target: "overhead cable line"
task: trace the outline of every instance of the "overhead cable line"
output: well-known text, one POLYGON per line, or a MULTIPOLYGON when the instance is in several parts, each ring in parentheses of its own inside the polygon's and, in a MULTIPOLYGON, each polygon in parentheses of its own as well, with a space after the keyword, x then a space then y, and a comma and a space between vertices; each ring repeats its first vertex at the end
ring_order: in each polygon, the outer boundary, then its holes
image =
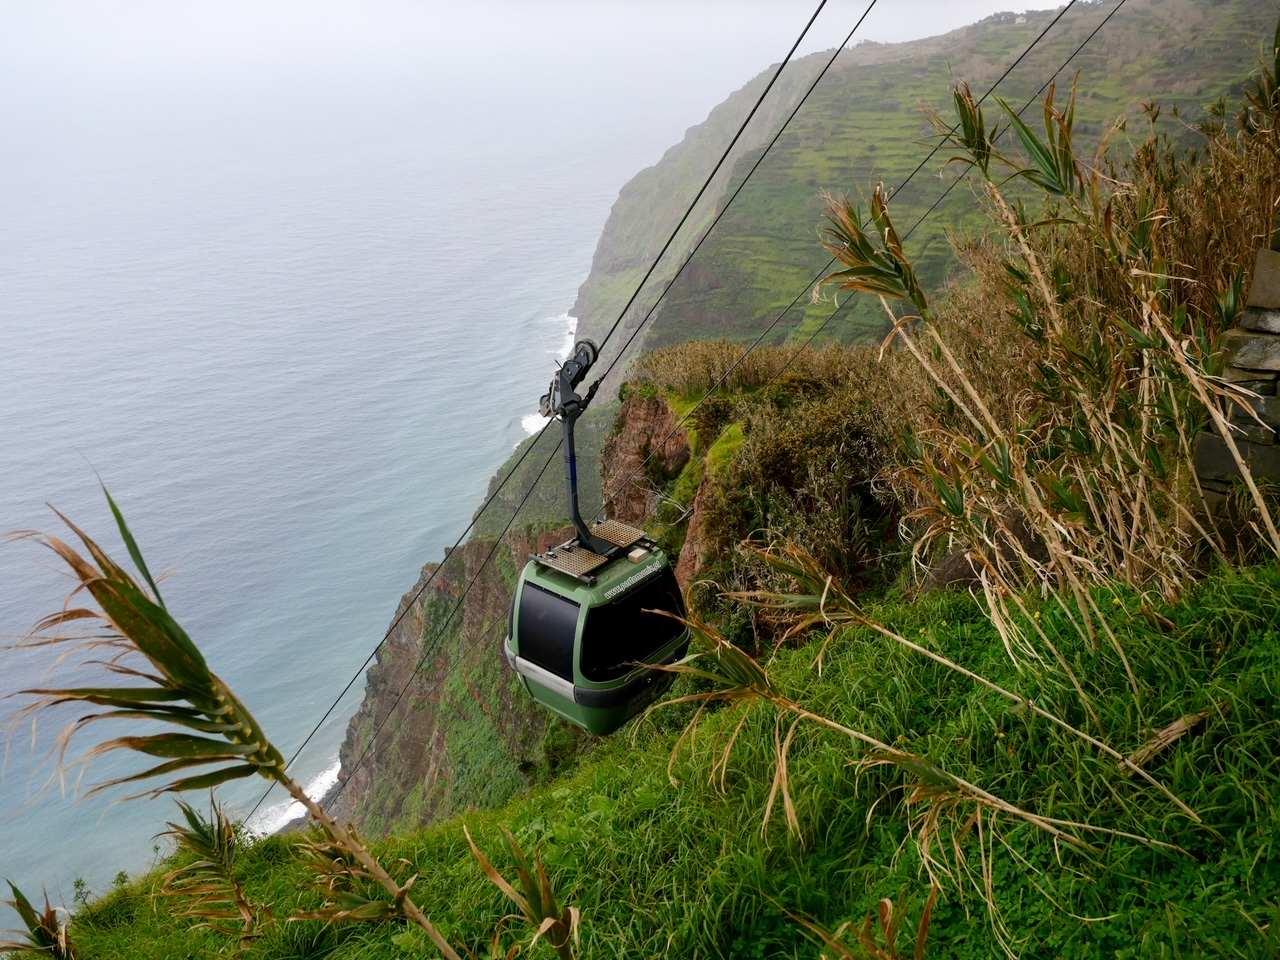
MULTIPOLYGON (((856 31, 879 0, 872 0, 840 46, 836 48, 831 57, 826 63, 756 160, 751 169, 725 204, 720 208, 712 222, 694 247, 686 257, 677 271, 661 292, 655 302, 607 367, 600 379, 609 374, 625 353, 636 336, 649 320, 654 310, 675 281, 682 273, 698 250, 749 180, 788 125, 806 101, 819 82, 826 74, 840 52, 849 42, 856 31)), ((600 350, 612 335, 669 248, 677 235, 689 218, 697 204, 710 185, 761 104, 800 44, 825 5, 826 0, 822 0, 784 60, 775 73, 730 143, 709 175, 659 253, 599 345, 600 350)), ((489 561, 498 541, 495 541, 495 546, 477 571, 476 575, 464 590, 445 621, 447 625, 474 583, 489 561)), ((418 662, 408 682, 397 696, 392 711, 398 705, 402 696, 419 672, 428 657, 424 655, 418 662)), ((558 442, 539 473, 534 485, 541 479, 560 447, 558 442)), ((365 752, 371 748, 381 730, 381 724, 365 752)), ((514 514, 502 533, 509 529, 515 518, 514 514)), ((437 642, 443 634, 443 627, 437 637, 437 642)), ((542 428, 544 433, 550 423, 542 428)), ((361 765, 358 760, 354 767, 361 765)), ((526 502, 529 494, 525 498, 526 502)))
MULTIPOLYGON (((820 0, 814 12, 744 119, 708 176, 600 344, 601 350, 612 335, 688 219, 796 51, 828 1, 820 0)), ((286 769, 294 763, 344 697, 367 670, 380 649, 412 607, 432 584, 443 564, 433 571, 388 627, 382 638, 344 687, 287 762, 286 769)), ((549 421, 539 431, 511 469, 478 510, 448 553, 458 548, 472 531, 480 518, 496 499, 553 422, 549 421)), ((246 821, 255 814, 270 792, 270 786, 254 806, 246 821)), ((559 442, 538 475, 540 479, 559 447, 559 442)), ((527 493, 516 513, 529 497, 527 493)))
MULTIPOLYGON (((399 704, 403 696, 425 663, 438 648, 446 628, 458 612, 471 588, 487 565, 517 516, 532 495, 560 445, 558 441, 552 452, 552 457, 548 459, 514 511, 499 536, 495 538, 488 553, 475 574, 455 602, 444 621, 444 625, 438 632, 431 650, 424 653, 417 661, 413 673, 397 695, 391 709, 378 728, 366 749, 352 768, 352 772, 360 766, 365 756, 372 747, 383 726, 399 704)), ((375 654, 408 612, 426 588, 425 584, 404 607, 375 650, 375 654)), ((324 718, 318 723, 298 750, 290 759, 289 764, 294 761, 319 728, 324 719, 328 717, 339 701, 335 700, 326 712, 324 718)), ((274 787, 274 782, 266 790, 246 817, 245 822, 249 821, 261 806, 274 787)), ((432 573, 427 582, 429 584, 444 566, 443 561, 432 573)), ((344 690, 339 699, 350 689, 354 679, 344 690)), ((339 788, 338 795, 345 789, 345 783, 339 788)), ((368 659, 362 670, 368 666, 368 659)), ((445 560, 452 555, 452 550, 445 560)))
MULTIPOLYGON (((1035 102, 1048 88, 1106 24, 1128 0, 1118 0, 1114 7, 1049 79, 1045 81, 1033 97, 1017 111, 1019 116, 1035 102)), ((946 189, 921 217, 906 232, 901 239, 904 243, 915 231, 946 199, 957 185, 968 177, 971 168, 965 170, 961 176, 952 180, 946 189)))
MULTIPOLYGON (((830 267, 835 262, 833 257, 833 259, 827 262, 829 263, 824 267, 822 272, 818 274, 815 280, 805 285, 805 286, 801 291, 793 300, 790 305, 781 312, 771 323, 766 329, 753 343, 748 349, 730 368, 712 388, 704 395, 690 412, 691 413, 699 407, 707 398, 710 394, 732 371, 734 369, 744 361, 747 355, 759 345, 759 344, 768 333, 770 331, 777 325, 786 314, 788 312, 794 307, 799 300, 812 286, 815 281, 821 277, 822 273, 825 273, 830 267)), ((1013 62, 1001 75, 991 86, 988 90, 983 96, 979 102, 981 102, 991 95, 1001 82, 1003 82, 1009 75, 1022 61, 1044 38, 1052 28, 1052 27, 1058 23, 1061 18, 1070 7, 1074 5, 1077 0, 1070 0, 1066 7, 1061 11, 1054 18, 1040 33, 1032 42, 1013 62)), ((838 306, 835 311, 833 311, 819 327, 804 345, 802 345, 801 350, 803 350, 817 335, 835 316, 839 311, 842 308, 838 306)), ((551 461, 554 457, 555 453, 559 448, 559 444, 553 451, 551 455, 544 464, 542 468, 539 473, 539 479, 544 475, 546 470, 550 466, 551 461)), ((872 0, 871 4, 864 13, 855 26, 854 30, 856 30, 858 25, 864 20, 867 14, 874 5, 877 0, 872 0)), ((924 164, 922 163, 911 173, 903 183, 904 187, 908 181, 914 176, 923 168, 924 164)), ((488 556, 487 555, 485 561, 481 565, 477 572, 477 577, 487 564, 493 553, 493 549, 492 547, 488 556)), ((682 265, 681 270, 687 265, 689 261, 696 252, 697 248, 695 247, 691 252, 682 265)), ((1055 75, 1062 70, 1079 51, 1079 49, 1068 59, 1068 61, 1061 66, 1055 71, 1055 75)), ((827 64, 817 79, 821 79, 822 74, 824 74, 834 60, 834 56, 827 64)), ((852 37, 854 31, 850 31, 850 33, 841 48, 837 48, 837 55, 839 51, 843 46, 847 44, 852 37)), ((803 102, 803 98, 800 105, 799 103, 789 116, 787 123, 794 116, 799 107, 803 102)), ((769 148, 775 143, 778 138, 778 135, 774 135, 776 136, 770 141, 769 147, 766 148, 765 153, 766 155, 769 148)), ((787 365, 783 369, 785 370, 795 359, 798 355, 800 351, 796 351, 798 352, 789 360, 787 365)), ((808 90, 805 95, 806 98, 815 86, 817 81, 815 80, 808 90)), ((759 166, 759 164, 763 159, 763 154, 762 157, 758 159, 756 163, 753 167, 751 173, 759 166)), ((743 184, 740 185, 733 195, 735 198, 739 192, 740 192, 746 181, 744 180, 743 184)), ((934 148, 928 156, 931 157, 936 154, 939 150, 940 146, 934 148)), ((506 530, 510 527, 511 523, 514 522, 514 514, 511 519, 508 523, 503 532, 505 534, 506 530)), ((618 358, 615 359, 608 369, 606 371, 605 376, 612 368, 612 366, 618 362, 618 358)), ((465 589, 461 598, 460 596, 458 603, 460 604, 462 599, 464 599, 467 591, 465 589)), ((633 479, 637 472, 633 472, 631 476, 623 483, 627 482, 631 479, 633 479)), ((635 333, 633 331, 632 338, 628 340, 628 344, 634 339, 635 333)), ((618 490, 614 495, 614 496, 610 498, 610 503, 617 495, 618 490)), ((686 419, 687 421, 688 414, 686 414, 685 418, 681 418, 683 423, 686 419)), ((423 662, 426 662, 423 660, 419 660, 419 669, 423 662)), ((450 617, 446 619, 446 624, 452 616, 452 612, 451 611, 450 617)), ((800 41, 798 40, 796 45, 793 45, 793 51, 800 41)), ((645 321, 647 321, 648 317, 647 315, 644 322, 642 321, 641 327, 645 321)), ((476 578, 474 576, 471 583, 474 583, 476 578)), ((470 588, 471 584, 468 584, 467 590, 471 589, 470 588)), ((528 498, 528 494, 526 494, 525 500, 529 499, 528 498)), ((414 677, 419 671, 415 670, 414 677)), ((522 501, 521 506, 522 507, 525 501, 522 501)), ((625 344, 623 350, 627 349, 625 344)), ((668 434, 668 440, 671 435, 672 434, 668 434)), ((625 314, 625 307, 622 314, 625 314)), ((811 17, 810 24, 813 22, 811 17)), ((662 291, 665 295, 666 290, 662 291)), ((618 319, 621 320, 621 314, 618 319)), ((466 649, 471 649, 471 647, 467 647, 466 649)), ((397 698, 397 703, 399 702, 399 698, 397 698)), ((617 324, 615 321, 615 329, 617 324)), ((356 766, 360 765, 357 762, 356 766)), ((786 124, 784 122, 784 129, 786 124)), ((780 136, 781 131, 780 129, 779 134, 780 136)), ((670 286, 668 283, 668 290, 670 286)), ((808 28, 806 25, 806 31, 808 28)), ((732 197, 730 201, 732 203, 732 197)), ((712 225, 714 227, 714 221, 712 225)), ((669 247, 669 241, 667 245, 669 247)), ((634 295, 632 299, 634 301, 634 295)), ((521 508, 517 508, 517 511, 521 508)), ((1084 46, 1082 45, 1080 49, 1084 46)), ((748 174, 749 179, 750 174, 748 174)), ((696 198, 694 202, 696 203, 696 198)), ((728 204, 726 204, 727 209, 728 204)), ((708 234, 710 231, 708 229, 708 234)), ((664 246, 664 251, 666 248, 664 246)), ((653 455, 651 453, 650 457, 653 455)), ((649 312, 652 313, 652 310, 649 312)), ((455 609, 456 611, 456 604, 455 609)), ((407 684, 406 687, 407 690, 407 684)))
MULTIPOLYGON (((746 356, 762 342, 764 336, 778 324, 781 320, 795 305, 804 294, 812 287, 813 283, 834 264, 835 261, 833 257, 814 280, 807 284, 796 297, 789 306, 780 313, 769 326, 764 333, 759 336, 748 349, 722 376, 716 383, 681 420, 681 424, 687 421, 689 415, 693 413, 727 377, 738 365, 745 360, 746 356)), ((979 101, 980 103, 986 100, 994 91, 1022 61, 1044 38, 1053 27, 1057 24, 1068 9, 1075 4, 1076 0, 1070 0, 1067 5, 1040 33, 1032 42, 1001 75, 991 86, 979 101)), ((426 661, 425 655, 419 661, 408 683, 405 684, 395 701, 392 708, 379 726, 378 730, 371 739, 369 745, 353 767, 352 770, 358 769, 376 741, 377 737, 385 723, 389 720, 391 715, 395 710, 408 687, 413 681, 419 673, 422 666, 426 661)), ((770 382, 771 383, 787 369, 792 365, 802 351, 808 347, 827 325, 839 312, 842 306, 838 306, 823 322, 797 351, 792 356, 778 373, 774 375, 770 382)), ((489 553, 478 569, 476 574, 466 588, 445 621, 446 625, 451 621, 458 608, 473 584, 490 561, 496 548, 498 542, 500 542, 501 534, 497 542, 495 540, 495 546, 491 548, 489 553)), ((926 160, 917 167, 903 182, 899 189, 907 184, 925 165, 941 148, 941 144, 934 148, 926 158, 926 160)), ((606 376, 613 367, 634 338, 639 329, 643 327, 644 324, 648 319, 652 312, 652 307, 650 311, 646 316, 632 336, 623 347, 618 356, 610 365, 605 374, 606 376)), ((537 483, 545 473, 555 455, 559 448, 559 444, 557 444, 540 471, 538 477, 535 481, 533 486, 536 486, 537 483)), ((487 639, 487 634, 493 632, 492 628, 491 630, 480 634, 478 637, 459 651, 464 654, 472 649, 478 644, 480 640, 487 639)), ((1086 43, 1081 45, 1055 72, 1054 76, 1061 72, 1065 67, 1084 47, 1088 42, 1086 39, 1086 43)), ((638 470, 632 473, 623 484, 607 502, 612 502, 630 480, 633 479, 638 472, 638 470)), ((682 265, 680 269, 683 270, 697 249, 696 245, 682 265)), ((517 508, 516 513, 523 507, 532 491, 533 487, 530 490, 517 508)), ((513 514, 503 531, 503 536, 514 521, 516 515, 513 514)), ((625 306, 621 315, 620 313, 618 320, 610 331, 610 335, 616 328, 617 324, 625 313, 625 306)), ((443 637, 444 627, 437 635, 437 648, 439 641, 443 637)), ((751 172, 753 172, 759 165, 763 158, 763 154, 762 157, 758 159, 751 172)), ((744 179, 744 184, 739 186, 733 195, 735 198, 745 183, 744 179)), ((663 249, 663 253, 670 245, 670 239, 663 249)), ((777 139, 776 134, 769 146, 771 147, 777 139)), ((345 782, 339 790, 339 795, 345 788, 345 782)), ((630 301, 628 303, 628 307, 635 298, 634 293, 630 301)), ((659 298, 666 293, 666 290, 670 288, 670 283, 659 298)), ((794 109, 787 122, 795 115, 794 109)), ((809 91, 806 92, 805 97, 811 92, 813 87, 811 86, 809 91)), ((652 268, 646 275, 646 280, 652 272, 652 268)), ((1022 108, 1025 110, 1029 104, 1034 101, 1029 101, 1027 105, 1022 108)), ((688 215, 686 213, 686 217, 682 219, 681 224, 686 220, 688 215)), ((874 6, 876 0, 872 0, 871 6, 874 6)), ((674 432, 674 430, 668 434, 668 439, 674 432)), ((646 458, 645 464, 652 456, 652 452, 649 458, 646 458)), ((866 13, 865 11, 862 19, 865 19, 866 13)), ((767 154, 768 148, 763 152, 767 154)), ((700 246, 702 241, 700 240, 698 246, 700 246)), ((694 203, 698 202, 696 197, 694 203)), ((848 40, 844 41, 847 45, 848 40)), ((546 427, 542 428, 545 432, 546 427)), ((710 233, 710 227, 707 232, 710 233)), ((636 291, 639 292, 639 286, 636 291)), ((1094 36, 1091 34, 1090 39, 1094 36)), ((825 74, 826 67, 823 71, 825 74)), ((715 226, 713 221, 712 227, 715 226)), ((660 252, 659 259, 662 255, 660 252)), ((837 53, 840 51, 838 47, 837 53)), ((1121 0, 1122 4, 1125 1, 1121 0)), ((859 23, 862 23, 860 18, 859 23)), ((1042 86, 1041 90, 1045 89, 1042 86)), ((660 446, 655 449, 660 449, 660 446)), ((1096 34, 1097 30, 1093 32, 1096 34)), ((644 281, 641 284, 642 287, 644 281)))
MULTIPOLYGON (((827 0, 820 0, 819 4, 801 32, 791 47, 783 61, 781 62, 763 91, 743 121, 732 139, 721 155, 718 161, 689 205, 684 214, 653 261, 650 267, 636 287, 634 292, 619 313, 615 321, 598 346, 602 349, 619 325, 630 307, 634 302, 645 284, 652 275, 654 271, 684 225, 691 215, 704 194, 711 184, 750 122, 757 112, 784 69, 789 63, 796 50, 803 41, 808 32, 826 4, 827 0)), ((488 554, 478 569, 476 574, 468 584, 456 602, 454 608, 445 620, 446 627, 451 620, 465 598, 475 581, 484 570, 501 540, 514 521, 517 514, 527 501, 561 446, 560 441, 551 452, 536 478, 518 507, 509 520, 488 554)), ((418 662, 408 681, 397 696, 392 709, 384 720, 384 724, 399 703, 403 695, 420 671, 427 658, 425 654, 418 662)), ((604 375, 608 374, 631 342, 630 338, 607 368, 604 375)), ((361 758, 371 749, 382 728, 380 724, 378 730, 371 739, 369 746, 361 758)), ((550 425, 551 421, 547 422, 537 436, 540 438, 550 425)), ((437 645, 444 632, 443 626, 437 635, 437 645)), ((724 214, 722 209, 711 226, 724 214)), ((536 444, 536 440, 526 452, 527 454, 536 444)), ((873 7, 878 0, 872 0, 871 7, 873 7)), ((359 766, 361 761, 357 761, 353 769, 359 766)), ((770 142, 770 146, 777 140, 776 134, 774 140, 770 142)), ((681 268, 688 263, 687 258, 681 268)), ((645 321, 641 321, 641 328, 645 321)), ((417 596, 422 595, 420 590, 417 596)), ((741 190, 741 186, 737 189, 741 190)))
MULTIPOLYGON (((814 280, 807 284, 801 292, 774 320, 766 329, 752 344, 736 362, 730 366, 730 367, 704 395, 692 409, 681 419, 680 423, 682 424, 687 421, 688 417, 700 407, 703 402, 723 383, 732 372, 735 369, 745 360, 746 356, 756 348, 763 339, 777 324, 798 302, 801 296, 810 289, 817 280, 835 263, 834 257, 823 269, 814 280)), ((1037 46, 1044 37, 1054 25, 1058 22, 1071 6, 1075 4, 1076 0, 1070 0, 1066 7, 1061 11, 1058 14, 1051 22, 1036 38, 1032 43, 1004 72, 999 79, 998 78, 978 102, 980 103, 986 100, 1001 82, 1003 82, 1017 65, 1026 57, 1035 46, 1037 46)), ((778 372, 774 374, 774 375, 766 386, 770 385, 778 379, 795 361, 802 352, 811 345, 814 340, 826 327, 830 323, 843 307, 843 304, 835 309, 822 323, 792 355, 778 372)), ((1119 0, 1116 6, 1108 15, 1090 34, 1083 43, 1080 44, 1076 49, 1058 69, 1051 78, 1042 85, 1036 96, 1039 96, 1065 67, 1081 52, 1101 29, 1111 18, 1126 1, 1127 0, 1119 0)), ((515 517, 528 499, 533 489, 544 474, 551 461, 554 458, 555 452, 560 448, 558 443, 551 455, 545 463, 539 473, 538 477, 519 505, 504 529, 502 535, 504 535, 514 521, 515 517)), ((482 563, 476 575, 468 585, 462 596, 459 600, 454 609, 446 619, 446 624, 451 620, 458 607, 471 587, 475 580, 487 565, 491 558, 496 547, 496 542, 500 542, 500 536, 498 541, 495 542, 495 548, 491 548, 490 552, 482 563)), ((920 163, 914 171, 905 179, 898 189, 900 190, 907 185, 910 181, 927 163, 941 148, 941 143, 939 146, 934 148, 921 164, 920 163)), ((626 484, 630 482, 644 465, 643 463, 640 468, 635 471, 628 477, 614 494, 606 501, 606 505, 614 499, 615 499, 622 489, 625 489, 626 484)), ((764 156, 776 141, 781 132, 781 130, 775 136, 760 158, 758 158, 747 178, 749 180, 750 173, 754 173, 755 169, 758 167, 764 156)), ((495 632, 491 629, 486 631, 474 641, 462 650, 463 653, 468 652, 482 639, 487 639, 487 634, 495 632)), ((941 199, 930 208, 930 210, 926 215, 920 218, 907 234, 908 237, 927 217, 928 213, 932 212, 941 201, 941 199)), ((384 719, 384 724, 398 705, 403 694, 408 689, 408 685, 407 683, 398 696, 391 711, 388 711, 388 715, 386 719, 384 719)), ((374 738, 371 739, 370 746, 357 762, 353 768, 353 770, 359 767, 376 739, 377 733, 375 733, 374 738)), ((682 264, 680 271, 682 271, 698 248, 700 246, 706 235, 698 242, 698 244, 682 264)), ((480 515, 492 502, 494 498, 492 495, 482 507, 476 516, 476 520, 480 515)), ((410 679, 410 684, 416 676, 425 660, 419 660, 419 663, 410 679)), ((632 335, 619 353, 619 358, 626 349, 634 338, 636 334, 634 331, 632 335)), ((403 617, 407 611, 408 605, 406 607, 406 611, 402 612, 390 629, 388 630, 388 634, 403 617)), ((609 333, 611 334, 625 313, 626 307, 625 307, 609 333)), ((1018 111, 1020 114, 1026 110, 1036 98, 1034 97, 1018 111)), ((524 456, 522 456, 516 465, 517 469, 521 462, 522 463, 525 456, 532 450, 533 444, 531 444, 524 456)), ((647 321, 652 312, 652 307, 640 325, 641 328, 647 321)), ((410 605, 420 596, 422 591, 426 588, 426 584, 424 587, 418 591, 410 605)), ((746 183, 745 178, 743 184, 740 184, 738 188, 733 195, 734 198, 746 183)), ((670 245, 670 239, 659 255, 658 259, 660 259, 662 255, 670 245)), ((796 110, 793 110, 787 121, 783 125, 784 130, 786 125, 795 114, 796 110)), ((514 474, 515 468, 510 472, 505 480, 504 478, 503 484, 514 474)), ((662 296, 666 294, 666 290, 670 288, 670 283, 659 297, 658 299, 661 300, 662 296)), ((606 371, 606 375, 617 361, 616 357, 614 361, 606 371)), ((813 89, 813 84, 811 86, 805 95, 805 99, 813 89)), ((538 435, 540 437, 542 432, 544 432, 550 424, 548 423, 538 435)), ((437 645, 438 647, 438 642, 443 633, 443 629, 437 637, 437 645)), ((646 280, 653 271, 652 267, 646 275, 646 280)), ((688 213, 681 221, 681 226, 688 217, 688 213)), ((635 299, 634 293, 630 301, 628 303, 628 308, 631 302, 635 299)), ((474 524, 475 520, 473 519, 472 523, 468 528, 468 532, 474 524)), ((715 223, 715 221, 707 231, 709 235, 710 229, 714 227, 715 223)), ((645 464, 653 456, 650 453, 650 458, 646 458, 645 464)), ((669 432, 667 439, 674 433, 674 429, 670 434, 669 432)), ((825 73, 827 68, 825 66, 822 73, 825 73)), ((954 188, 954 181, 950 188, 948 189, 954 188)), ((821 79, 822 74, 821 73, 817 79, 821 79)), ((849 39, 846 39, 845 44, 847 45, 849 39)), ((694 203, 696 204, 698 198, 695 198, 694 203)), ((872 6, 874 6, 875 0, 872 1, 872 6)), ((380 725, 378 732, 382 731, 380 725)), ((367 667, 369 661, 366 662, 365 666, 367 667)), ((865 18, 866 14, 865 12, 862 17, 865 18)), ((638 294, 639 290, 638 286, 636 293, 638 294)), ((349 683, 347 689, 349 689, 351 685, 349 683)), ((802 105, 804 97, 802 98, 801 103, 802 105)), ((671 238, 674 239, 674 232, 671 238)), ((954 133, 956 128, 952 128, 954 133)), ((500 485, 498 489, 500 490, 502 485, 500 485)), ((334 708, 330 707, 330 712, 334 708)), ((810 24, 813 22, 811 17, 810 24)), ((830 65, 830 61, 827 66, 828 68, 830 65)), ((657 260, 655 260, 655 265, 656 267, 657 260)), ((718 221, 719 217, 718 215, 716 219, 718 221)), ((643 285, 644 281, 642 281, 641 286, 643 285)), ((657 449, 661 448, 660 444, 657 449)), ((723 214, 723 210, 722 208, 721 214, 723 214)), ((326 717, 329 715, 327 711, 326 717)), ((861 23, 861 18, 858 22, 861 23)), ((495 496, 496 496, 497 491, 495 491, 495 496)), ((806 32, 808 28, 806 25, 806 32)), ((793 45, 793 52, 795 48, 793 45)), ((676 276, 678 277, 679 271, 676 276)), ((799 42, 797 41, 797 47, 799 42)), ((295 754, 295 760, 297 755, 295 754)), ((730 204, 732 201, 731 197, 730 204)), ((869 7, 867 13, 870 9, 869 7)), ((699 196, 701 195, 701 190, 699 196)), ((727 209, 728 204, 726 204, 727 209)), ((690 209, 692 209, 692 204, 690 209)), ((678 232, 679 227, 677 227, 678 232)), ((846 301, 847 306, 848 301, 846 301)), ((345 695, 346 690, 344 690, 345 695)), ((256 812, 257 807, 255 807, 256 812)))
POLYGON ((828 1, 821 0, 813 14, 743 121, 711 171, 637 286, 598 346, 601 352, 652 275, 701 199, 730 155, 733 149, 796 51, 828 1))
MULTIPOLYGON (((978 101, 978 105, 982 104, 1063 17, 1075 5, 1078 0, 1070 0, 1031 43, 988 89, 978 101)), ((958 122, 950 128, 949 134, 940 141, 893 192, 895 194, 901 191, 933 158, 942 149, 948 138, 959 130, 958 122)), ((1053 76, 1057 75, 1064 68, 1060 66, 1053 76)))
POLYGON ((770 151, 829 70, 841 52, 846 48, 856 32, 879 0, 872 0, 840 45, 835 48, 832 54, 757 158, 744 178, 717 213, 711 223, 675 272, 617 354, 607 367, 601 379, 610 373, 634 340, 649 321, 656 309, 711 234, 768 155, 770 151))
MULTIPOLYGON (((351 768, 351 773, 356 772, 373 749, 382 731, 399 706, 404 696, 432 655, 439 649, 446 631, 459 611, 468 593, 485 570, 517 517, 537 487, 560 446, 560 441, 527 491, 501 532, 494 540, 488 552, 471 579, 456 601, 437 633, 431 651, 418 658, 413 671, 397 693, 392 705, 369 739, 368 743, 351 768)), ((350 777, 339 786, 335 799, 343 793, 350 777)))
MULTIPOLYGON (((288 760, 286 770, 294 763, 354 685, 364 675, 382 647, 414 605, 432 584, 443 567, 443 561, 431 573, 410 599, 396 615, 381 639, 329 706, 288 760)), ((446 559, 459 547, 471 532, 482 515, 496 500, 503 489, 537 445, 537 441, 550 426, 550 422, 543 426, 507 474, 485 501, 453 545, 445 553, 446 559)), ((246 823, 254 816, 273 788, 273 783, 260 797, 248 815, 244 818, 246 823)), ((551 456, 559 447, 558 443, 551 456)), ((546 468, 545 464, 539 478, 546 468)))

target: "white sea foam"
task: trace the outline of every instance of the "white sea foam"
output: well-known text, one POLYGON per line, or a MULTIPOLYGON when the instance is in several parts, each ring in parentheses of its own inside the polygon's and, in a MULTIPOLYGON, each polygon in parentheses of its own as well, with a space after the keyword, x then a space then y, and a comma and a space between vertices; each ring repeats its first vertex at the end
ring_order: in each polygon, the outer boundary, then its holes
POLYGON ((540 431, 547 420, 540 413, 536 412, 524 415, 521 419, 521 424, 526 436, 530 436, 540 431))
MULTIPOLYGON (((289 800, 277 803, 263 810, 250 821, 249 826, 256 833, 262 835, 271 835, 292 821, 306 815, 306 809, 301 803, 289 800)), ((305 785, 306 792, 310 797, 318 802, 337 784, 341 761, 335 756, 330 766, 305 785)))
MULTIPOLYGON (((553 347, 546 349, 546 353, 553 356, 557 363, 563 363, 570 355, 576 339, 577 320, 566 313, 547 318, 547 323, 556 325, 563 330, 563 334, 553 347)), ((535 411, 521 417, 521 425, 527 437, 538 433, 546 423, 546 419, 539 412, 535 411)))

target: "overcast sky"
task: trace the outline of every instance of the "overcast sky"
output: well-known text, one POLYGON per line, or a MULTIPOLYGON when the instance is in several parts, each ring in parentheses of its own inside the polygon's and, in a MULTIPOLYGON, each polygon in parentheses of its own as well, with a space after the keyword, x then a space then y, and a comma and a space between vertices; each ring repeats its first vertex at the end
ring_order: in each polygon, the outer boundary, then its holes
MULTIPOLYGON (((192 68, 240 69, 285 64, 321 66, 393 58, 498 52, 513 45, 537 45, 561 53, 580 45, 616 44, 660 50, 667 42, 683 46, 692 38, 705 44, 707 57, 751 55, 761 69, 782 56, 817 4, 809 0, 416 0, 23 0, 0 0, 0 47, 6 58, 34 59, 49 64, 85 63, 129 70, 192 68)), ((880 0, 857 36, 878 41, 900 41, 945 32, 1002 9, 1015 9, 1008 0, 880 0)), ((830 0, 805 49, 826 49, 843 37, 866 4, 865 0, 830 0)))
MULTIPOLYGON (((165 127, 211 137, 256 124, 261 136, 299 142, 298 136, 356 137, 355 119, 373 131, 381 112, 384 132, 416 122, 447 128, 510 130, 519 121, 562 135, 570 148, 595 149, 586 141, 606 139, 623 149, 622 134, 666 148, 737 88, 782 59, 814 11, 818 0, 0 0, 0 121, 11 134, 0 147, 0 159, 26 152, 35 161, 90 142, 93 128, 134 123, 154 131, 165 127), (608 129, 598 121, 607 112, 615 122, 608 129), (61 136, 64 147, 43 140, 61 136)), ((1010 6, 1010 0, 878 0, 853 40, 894 42, 947 32, 1010 6)), ((834 48, 867 9, 869 0, 828 0, 799 53, 834 48)), ((637 158, 637 168, 655 161, 661 152, 653 145, 637 158)))
MULTIPOLYGON (((182 136, 229 144, 249 137, 322 149, 333 140, 414 134, 413 125, 439 131, 468 129, 471 140, 458 149, 521 149, 523 128, 561 139, 567 149, 626 152, 628 140, 649 145, 632 154, 636 170, 653 162, 729 94, 783 58, 816 8, 817 0, 0 0, 0 122, 10 134, 0 145, 0 167, 10 156, 38 166, 74 150, 90 150, 132 123, 139 131, 133 143, 176 143, 182 136)), ((1009 0, 878 0, 854 39, 894 42, 947 32, 1010 6, 1009 0)), ((828 0, 799 53, 827 50, 842 42, 870 0, 828 0)))

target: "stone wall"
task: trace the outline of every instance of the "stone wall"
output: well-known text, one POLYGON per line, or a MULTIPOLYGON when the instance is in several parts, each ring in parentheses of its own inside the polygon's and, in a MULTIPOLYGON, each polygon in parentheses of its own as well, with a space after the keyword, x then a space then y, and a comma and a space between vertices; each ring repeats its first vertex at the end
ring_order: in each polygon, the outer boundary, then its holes
MULTIPOLYGON (((1224 380, 1255 395, 1232 405, 1230 418, 1235 444, 1254 477, 1280 482, 1280 446, 1277 442, 1277 432, 1280 428, 1280 399, 1277 395, 1277 382, 1280 377, 1280 252, 1264 249, 1258 252, 1246 307, 1238 327, 1223 335, 1224 380), (1245 406, 1247 402, 1256 418, 1245 406)), ((1238 464, 1224 440, 1215 432, 1203 432, 1196 439, 1195 466, 1211 510, 1219 510, 1240 474, 1238 464)))

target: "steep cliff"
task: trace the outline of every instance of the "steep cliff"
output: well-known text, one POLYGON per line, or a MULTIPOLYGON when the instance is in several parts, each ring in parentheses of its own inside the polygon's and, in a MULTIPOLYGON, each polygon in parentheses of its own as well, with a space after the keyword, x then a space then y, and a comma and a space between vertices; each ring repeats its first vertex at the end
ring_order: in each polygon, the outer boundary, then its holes
POLYGON ((528 553, 565 540, 569 530, 551 531, 531 541, 515 535, 500 541, 476 538, 451 554, 441 566, 427 565, 416 585, 400 602, 395 626, 368 673, 365 698, 352 720, 340 752, 342 790, 336 811, 374 834, 425 823, 464 809, 498 805, 550 773, 558 761, 556 742, 544 746, 547 722, 508 669, 501 652, 511 594, 518 571, 528 553), (438 572, 430 586, 423 588, 433 572, 438 572))

